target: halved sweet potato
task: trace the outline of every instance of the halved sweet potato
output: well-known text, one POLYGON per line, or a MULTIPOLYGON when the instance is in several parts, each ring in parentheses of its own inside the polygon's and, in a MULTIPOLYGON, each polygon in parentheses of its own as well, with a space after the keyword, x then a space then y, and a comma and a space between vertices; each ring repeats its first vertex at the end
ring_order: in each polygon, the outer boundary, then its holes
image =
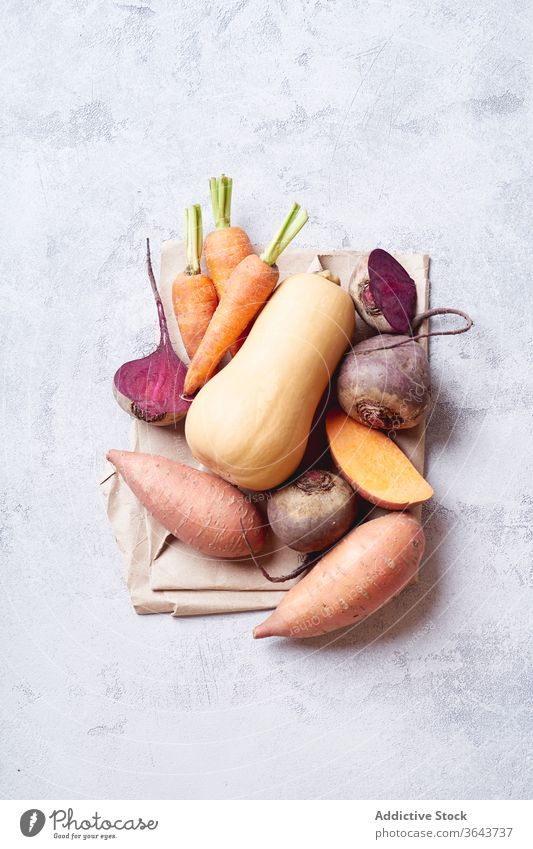
POLYGON ((328 413, 326 420, 326 429, 333 458, 341 473, 362 496, 372 503, 390 510, 400 510, 425 501, 432 497, 433 490, 397 445, 383 433, 355 421, 338 410, 333 410, 328 413))

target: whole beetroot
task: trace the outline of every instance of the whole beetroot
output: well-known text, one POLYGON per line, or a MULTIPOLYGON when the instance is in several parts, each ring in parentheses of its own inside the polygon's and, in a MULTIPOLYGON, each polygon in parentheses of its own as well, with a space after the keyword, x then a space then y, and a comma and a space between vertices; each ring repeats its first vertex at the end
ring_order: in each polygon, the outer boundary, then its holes
POLYGON ((355 523, 358 503, 356 493, 342 478, 328 471, 310 470, 301 475, 297 480, 273 493, 267 507, 268 517, 271 526, 278 538, 286 545, 294 550, 307 553, 320 551, 336 542, 355 523))
POLYGON ((374 336, 356 345, 345 358, 339 371, 337 383, 337 396, 342 409, 353 419, 374 428, 385 430, 399 430, 414 427, 420 420, 429 406, 431 392, 429 363, 426 353, 417 342, 405 336, 374 336))

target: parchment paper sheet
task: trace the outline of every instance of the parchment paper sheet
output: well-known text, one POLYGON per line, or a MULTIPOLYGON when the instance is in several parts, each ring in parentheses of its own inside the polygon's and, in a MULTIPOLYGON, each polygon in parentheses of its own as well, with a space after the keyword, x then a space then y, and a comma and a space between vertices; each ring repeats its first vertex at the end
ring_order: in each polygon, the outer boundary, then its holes
MULTIPOLYGON (((276 606, 293 583, 274 584, 266 580, 249 559, 230 561, 207 557, 173 538, 153 517, 149 516, 109 462, 101 485, 111 526, 122 554, 126 580, 136 613, 171 613, 176 616, 270 609, 276 606)), ((366 254, 352 250, 321 254, 304 248, 285 251, 279 261, 280 279, 297 272, 328 268, 339 276, 345 289, 357 264, 365 260, 366 254)), ((175 428, 162 428, 133 421, 130 434, 131 450, 163 455, 181 462, 198 465, 191 456, 183 435, 183 422, 175 428)), ((186 358, 173 312, 171 298, 172 282, 185 265, 183 242, 171 240, 162 244, 160 288, 172 342, 179 356, 186 358)), ((429 300, 428 268, 429 257, 417 254, 395 255, 416 282, 418 294, 418 311, 426 310, 429 300)), ((299 562, 299 554, 281 546, 273 534, 266 551, 261 554, 261 561, 271 574, 278 575, 291 571, 299 562)), ((424 424, 401 434, 397 441, 422 474, 424 466, 424 424)), ((358 318, 355 342, 372 333, 358 318)), ((261 494, 255 494, 259 507, 265 507, 261 494)))

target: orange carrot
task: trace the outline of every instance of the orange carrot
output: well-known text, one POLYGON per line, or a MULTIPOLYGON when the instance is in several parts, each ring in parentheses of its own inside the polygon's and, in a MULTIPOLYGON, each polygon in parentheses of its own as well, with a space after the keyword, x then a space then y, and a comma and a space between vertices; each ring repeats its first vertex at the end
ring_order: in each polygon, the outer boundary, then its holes
POLYGON ((369 521, 355 528, 324 556, 306 577, 288 591, 274 612, 262 623, 254 629, 253 636, 257 639, 274 636, 297 637, 312 637, 358 623, 379 609, 401 591, 417 573, 424 551, 424 534, 420 523, 411 515, 395 513, 369 521))
POLYGON ((240 349, 244 343, 252 328, 259 313, 258 312, 248 324, 242 333, 236 341, 232 345, 229 350, 231 357, 234 357, 240 349))
POLYGON ((218 304, 218 299, 212 280, 207 276, 201 273, 200 260, 202 249, 202 225, 201 206, 195 205, 185 209, 185 233, 187 264, 185 271, 178 275, 173 284, 172 295, 173 306, 183 343, 188 355, 192 359, 205 333, 218 304))
POLYGON ((392 510, 401 510, 432 498, 433 490, 397 445, 383 433, 355 421, 338 410, 331 410, 326 416, 326 430, 333 458, 341 473, 363 498, 378 506, 392 510))
POLYGON ((205 259, 210 276, 215 286, 219 299, 222 295, 226 284, 232 272, 242 259, 253 253, 253 248, 245 231, 238 227, 230 227, 232 184, 232 179, 223 175, 218 178, 210 178, 211 197, 216 229, 206 237, 204 248, 205 259))
POLYGON ((269 297, 275 287, 279 277, 279 272, 275 264, 281 253, 304 225, 308 218, 306 210, 302 210, 298 204, 294 204, 279 231, 260 257, 254 254, 245 257, 236 267, 230 277, 215 313, 190 365, 186 376, 184 388, 186 394, 192 394, 209 380, 223 356, 238 339, 269 297))

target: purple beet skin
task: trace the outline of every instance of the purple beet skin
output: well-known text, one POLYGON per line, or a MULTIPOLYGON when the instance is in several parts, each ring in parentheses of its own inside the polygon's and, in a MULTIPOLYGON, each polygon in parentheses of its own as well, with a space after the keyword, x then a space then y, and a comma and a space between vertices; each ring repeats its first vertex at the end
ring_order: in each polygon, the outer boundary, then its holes
POLYGON ((151 264, 149 243, 147 239, 147 264, 150 281, 157 307, 160 331, 160 341, 155 351, 143 358, 127 362, 119 368, 114 377, 113 389, 116 400, 123 409, 135 418, 157 425, 169 425, 185 417, 191 402, 183 399, 184 384, 187 368, 175 353, 170 340, 164 309, 157 287, 151 264))
POLYGON ((385 250, 375 249, 370 253, 368 261, 369 285, 369 292, 374 308, 382 313, 394 332, 403 334, 410 333, 412 321, 415 315, 417 298, 416 286, 413 280, 399 262, 385 250))
POLYGON ((407 336, 382 335, 370 338, 353 347, 344 359, 338 373, 337 384, 337 396, 342 409, 353 419, 371 427, 383 430, 401 430, 413 427, 421 420, 429 407, 431 396, 431 384, 428 358, 420 344, 407 336))
POLYGON ((186 367, 168 343, 160 346, 152 353, 144 358, 128 362, 120 367, 114 377, 115 394, 120 405, 135 417, 150 423, 159 424, 168 424, 183 418, 187 414, 190 402, 182 398, 186 367), (124 401, 118 400, 121 395, 124 401))

